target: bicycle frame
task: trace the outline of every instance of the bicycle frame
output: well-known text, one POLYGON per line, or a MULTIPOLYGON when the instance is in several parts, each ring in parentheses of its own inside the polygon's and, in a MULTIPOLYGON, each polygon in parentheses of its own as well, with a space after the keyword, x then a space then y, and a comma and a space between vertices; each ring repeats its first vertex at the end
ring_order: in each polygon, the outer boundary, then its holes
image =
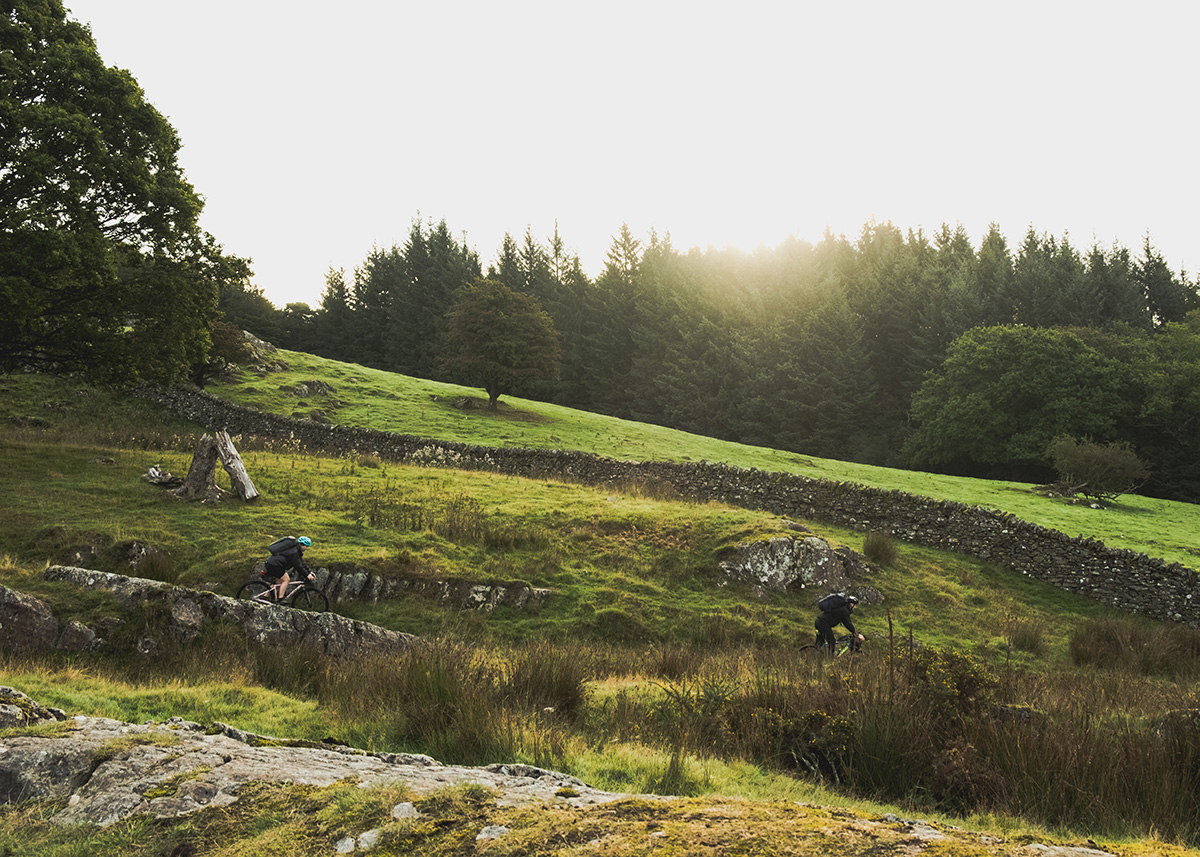
POLYGON ((284 593, 276 598, 271 597, 278 592, 277 583, 271 583, 267 581, 269 588, 263 592, 252 596, 251 600, 260 603, 268 604, 283 603, 300 589, 308 585, 306 580, 290 580, 287 585, 284 593))
MULTIPOLYGON (((862 643, 856 641, 853 635, 843 635, 835 640, 833 653, 833 657, 839 657, 848 652, 854 653, 862 650, 862 643)), ((823 654, 826 652, 824 644, 817 644, 813 643, 800 647, 800 651, 807 651, 814 650, 823 654)))
POLYGON ((263 576, 257 576, 239 587, 235 597, 240 600, 248 600, 261 605, 280 606, 285 605, 306 611, 325 612, 329 609, 328 598, 323 591, 305 579, 289 580, 282 596, 274 597, 276 584, 263 576))

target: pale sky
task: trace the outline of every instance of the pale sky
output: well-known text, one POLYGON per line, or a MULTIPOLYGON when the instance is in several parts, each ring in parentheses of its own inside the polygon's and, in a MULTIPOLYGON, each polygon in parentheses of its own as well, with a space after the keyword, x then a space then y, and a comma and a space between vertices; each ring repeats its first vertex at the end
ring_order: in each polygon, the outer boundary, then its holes
POLYGON ((1196 153, 1196 51, 1200 4, 1168 0, 998 3, 823 0, 717 2, 354 0, 326 4, 249 0, 65 0, 71 18, 89 24, 106 64, 128 69, 182 138, 181 166, 207 203, 201 223, 230 253, 254 259, 255 281, 278 308, 295 300, 318 306, 328 269, 345 267, 348 279, 373 248, 403 244, 414 219, 441 221, 489 262, 496 258, 505 231, 521 241, 527 228, 543 242, 555 229, 594 278, 622 222, 640 239, 668 232, 676 249, 775 246, 790 235, 816 243, 826 227, 854 239, 869 219, 933 233, 942 222, 964 225, 975 247, 994 221, 1015 249, 1029 227, 1070 241, 1078 251, 1120 243, 1139 256, 1146 233, 1174 270, 1200 268, 1200 174, 1196 153))

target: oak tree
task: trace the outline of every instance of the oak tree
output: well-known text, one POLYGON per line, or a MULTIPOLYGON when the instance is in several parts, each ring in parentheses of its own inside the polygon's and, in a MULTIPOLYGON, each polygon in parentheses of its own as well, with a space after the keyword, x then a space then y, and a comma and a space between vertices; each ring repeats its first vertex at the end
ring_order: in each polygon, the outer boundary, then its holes
POLYGON ((181 142, 170 124, 145 98, 134 78, 126 71, 104 65, 88 28, 68 18, 61 0, 11 0, 0 7, 0 308, 0 371, 28 368, 61 372, 83 370, 91 375, 120 381, 152 376, 169 381, 183 376, 208 354, 208 325, 216 313, 217 284, 211 274, 221 266, 221 249, 196 226, 202 202, 176 162, 181 142))
POLYGON ((533 296, 509 288, 495 281, 480 278, 461 292, 448 316, 447 347, 444 367, 451 376, 462 383, 484 387, 489 399, 488 410, 495 410, 500 396, 532 381, 557 379, 561 354, 558 335, 549 316, 533 296))

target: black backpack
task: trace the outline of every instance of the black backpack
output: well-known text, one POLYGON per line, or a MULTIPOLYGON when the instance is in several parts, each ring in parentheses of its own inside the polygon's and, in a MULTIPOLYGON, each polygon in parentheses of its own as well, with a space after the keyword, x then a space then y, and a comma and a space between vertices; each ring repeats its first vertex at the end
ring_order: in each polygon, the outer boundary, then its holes
POLYGON ((298 543, 296 538, 291 536, 285 536, 272 543, 267 547, 272 556, 279 555, 296 547, 298 543))
POLYGON ((832 593, 820 599, 817 603, 818 608, 823 612, 830 612, 838 609, 846 605, 847 601, 844 593, 832 593))

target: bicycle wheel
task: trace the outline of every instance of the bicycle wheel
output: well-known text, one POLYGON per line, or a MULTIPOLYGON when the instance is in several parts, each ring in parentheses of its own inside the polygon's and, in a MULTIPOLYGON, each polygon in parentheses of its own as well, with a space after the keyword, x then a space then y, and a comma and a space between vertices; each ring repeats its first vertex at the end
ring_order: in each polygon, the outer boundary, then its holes
POLYGON ((237 600, 249 600, 261 603, 271 603, 268 593, 272 587, 264 581, 255 579, 249 581, 241 586, 236 593, 237 600))
POLYGON ((294 594, 290 601, 290 606, 295 609, 322 613, 328 611, 328 599, 322 591, 304 586, 294 594))

